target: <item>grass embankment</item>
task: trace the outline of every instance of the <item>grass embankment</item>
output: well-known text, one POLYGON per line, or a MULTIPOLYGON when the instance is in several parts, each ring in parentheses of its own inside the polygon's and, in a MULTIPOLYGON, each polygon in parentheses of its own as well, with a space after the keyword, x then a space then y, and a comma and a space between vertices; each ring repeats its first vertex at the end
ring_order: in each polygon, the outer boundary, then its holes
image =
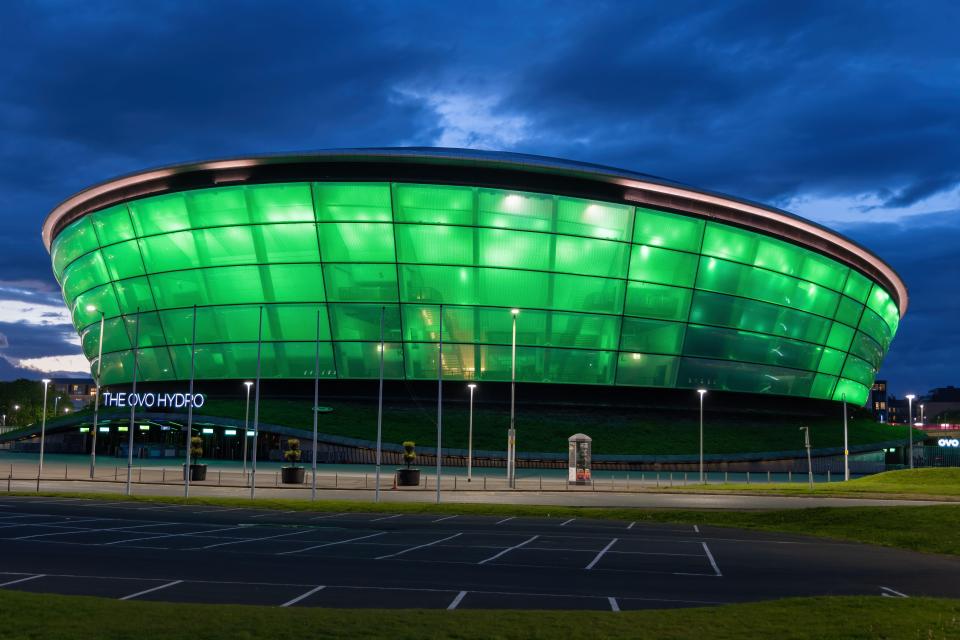
POLYGON ((99 598, 0 591, 0 637, 12 640, 71 640, 78 638, 157 640, 236 639, 300 640, 306 634, 312 638, 389 638, 393 639, 452 638, 464 639, 477 638, 654 637, 665 639, 708 638, 775 638, 786 640, 833 638, 867 639, 888 638, 960 638, 960 600, 925 598, 837 597, 797 598, 768 602, 688 609, 609 612, 583 611, 370 610, 298 608, 283 609, 254 606, 188 604, 107 600, 99 598))
MULTIPOLYGON (((815 483, 812 490, 804 483, 762 483, 748 485, 737 483, 701 485, 675 488, 671 491, 700 493, 719 492, 745 494, 763 494, 850 497, 874 497, 891 498, 904 497, 934 499, 960 499, 960 468, 924 468, 919 469, 890 471, 845 482, 815 483)), ((795 474, 802 479, 804 474, 795 474)))
POLYGON ((820 507, 761 511, 692 510, 575 507, 550 505, 427 503, 320 500, 313 502, 306 500, 197 497, 188 499, 156 496, 126 496, 107 494, 42 492, 21 494, 30 496, 45 495, 105 500, 130 500, 170 504, 190 504, 297 511, 344 513, 348 512, 413 514, 514 516, 519 517, 590 518, 643 522, 676 523, 721 526, 824 537, 934 553, 960 555, 960 505, 936 505, 916 507, 820 507))
MULTIPOLYGON (((647 410, 643 411, 606 407, 588 407, 541 408, 525 410, 521 407, 517 414, 518 450, 525 452, 566 452, 568 436, 581 431, 593 437, 593 454, 694 455, 699 447, 699 417, 670 411, 647 410)), ((797 427, 802 424, 810 427, 812 440, 816 448, 841 447, 843 443, 842 425, 838 419, 783 417, 769 414, 744 416, 708 415, 709 428, 705 430, 704 449, 709 454, 732 454, 750 452, 802 450, 803 441, 797 427)), ((436 441, 435 406, 404 405, 384 408, 383 441, 398 444, 408 439, 428 447, 436 441)), ((321 403, 335 410, 319 415, 319 429, 322 433, 372 441, 376 439, 376 407, 374 403, 336 401, 321 403)), ((504 449, 504 431, 509 422, 509 410, 483 406, 474 413, 474 449, 500 451, 504 449)), ((307 430, 312 429, 311 403, 297 400, 261 400, 260 419, 264 422, 307 430)), ((878 424, 865 415, 851 419, 849 431, 851 446, 906 438, 906 427, 878 424)), ((444 408, 444 447, 463 449, 467 447, 468 408, 455 405, 444 408)), ((244 403, 210 398, 202 409, 202 415, 244 419, 244 403)))

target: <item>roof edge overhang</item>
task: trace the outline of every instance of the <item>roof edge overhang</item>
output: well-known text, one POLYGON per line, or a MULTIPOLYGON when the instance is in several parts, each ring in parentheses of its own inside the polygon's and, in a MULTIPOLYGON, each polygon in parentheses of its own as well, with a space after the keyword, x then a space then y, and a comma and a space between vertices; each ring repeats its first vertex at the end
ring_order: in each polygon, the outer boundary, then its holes
POLYGON ((895 270, 873 253, 852 240, 824 226, 779 209, 647 175, 604 166, 532 155, 459 149, 408 148, 335 149, 306 153, 265 155, 179 164, 130 174, 92 186, 68 198, 51 211, 42 225, 42 239, 49 252, 53 239, 67 225, 85 215, 116 204, 160 194, 219 186, 300 181, 351 180, 426 182, 486 186, 552 193, 666 209, 738 226, 792 242, 849 265, 885 287, 895 297, 901 316, 906 313, 909 298, 906 286, 895 270))

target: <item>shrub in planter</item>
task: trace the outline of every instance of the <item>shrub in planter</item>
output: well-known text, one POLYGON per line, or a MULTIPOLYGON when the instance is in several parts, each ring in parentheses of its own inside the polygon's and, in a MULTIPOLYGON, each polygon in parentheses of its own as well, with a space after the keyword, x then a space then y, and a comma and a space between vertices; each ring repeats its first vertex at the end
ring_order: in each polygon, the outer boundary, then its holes
POLYGON ((288 449, 284 453, 284 459, 291 464, 281 469, 282 477, 282 482, 286 484, 303 484, 305 475, 305 469, 296 464, 301 460, 300 440, 295 438, 291 438, 287 440, 288 449))
POLYGON ((404 452, 403 457, 406 464, 406 469, 401 469, 397 471, 397 482, 398 486, 418 486, 420 481, 420 469, 411 469, 411 464, 416 460, 415 446, 415 442, 411 441, 403 441, 404 452))
MULTIPOLYGON (((190 463, 190 481, 203 481, 206 479, 207 465, 198 463, 203 454, 203 441, 201 437, 197 436, 192 436, 190 443, 190 452, 191 460, 198 461, 195 463, 190 463)), ((184 472, 186 475, 186 468, 184 472)))

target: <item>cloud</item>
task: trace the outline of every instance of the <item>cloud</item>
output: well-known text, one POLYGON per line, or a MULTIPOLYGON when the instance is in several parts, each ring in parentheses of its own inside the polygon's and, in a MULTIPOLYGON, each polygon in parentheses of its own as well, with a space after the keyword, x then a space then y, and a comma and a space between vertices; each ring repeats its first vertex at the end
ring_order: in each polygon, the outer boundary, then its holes
POLYGON ((16 360, 4 355, 0 356, 13 366, 22 369, 32 372, 56 375, 83 374, 90 375, 90 365, 84 356, 77 354, 38 357, 16 360))
POLYGON ((529 121, 522 115, 502 113, 498 108, 500 100, 491 94, 481 96, 465 93, 446 93, 434 91, 421 91, 410 89, 397 89, 397 100, 401 102, 410 101, 423 105, 436 116, 432 129, 436 130, 430 142, 431 146, 494 150, 514 148, 528 137, 529 121))

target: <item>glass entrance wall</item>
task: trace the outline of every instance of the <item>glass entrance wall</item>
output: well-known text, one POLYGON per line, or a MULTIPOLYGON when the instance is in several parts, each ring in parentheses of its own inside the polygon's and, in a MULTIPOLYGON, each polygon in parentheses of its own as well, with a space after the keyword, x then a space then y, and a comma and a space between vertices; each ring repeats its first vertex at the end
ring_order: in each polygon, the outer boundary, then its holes
POLYGON ((263 376, 279 378, 313 377, 316 342, 320 341, 320 375, 329 378, 376 378, 381 314, 384 318, 385 372, 388 378, 428 379, 435 377, 441 306, 443 315, 443 373, 450 380, 510 380, 511 309, 517 308, 517 377, 520 381, 714 389, 832 399, 862 404, 898 326, 899 312, 889 293, 857 271, 813 251, 759 233, 673 212, 545 194, 472 187, 393 183, 286 183, 210 188, 145 198, 89 214, 63 229, 51 245, 52 265, 88 357, 96 368, 100 312, 105 314, 103 384, 131 381, 134 339, 139 321, 138 369, 140 381, 183 379, 189 377, 194 306, 197 326, 196 374, 199 379, 248 378, 255 374, 258 332, 262 335, 263 376))

